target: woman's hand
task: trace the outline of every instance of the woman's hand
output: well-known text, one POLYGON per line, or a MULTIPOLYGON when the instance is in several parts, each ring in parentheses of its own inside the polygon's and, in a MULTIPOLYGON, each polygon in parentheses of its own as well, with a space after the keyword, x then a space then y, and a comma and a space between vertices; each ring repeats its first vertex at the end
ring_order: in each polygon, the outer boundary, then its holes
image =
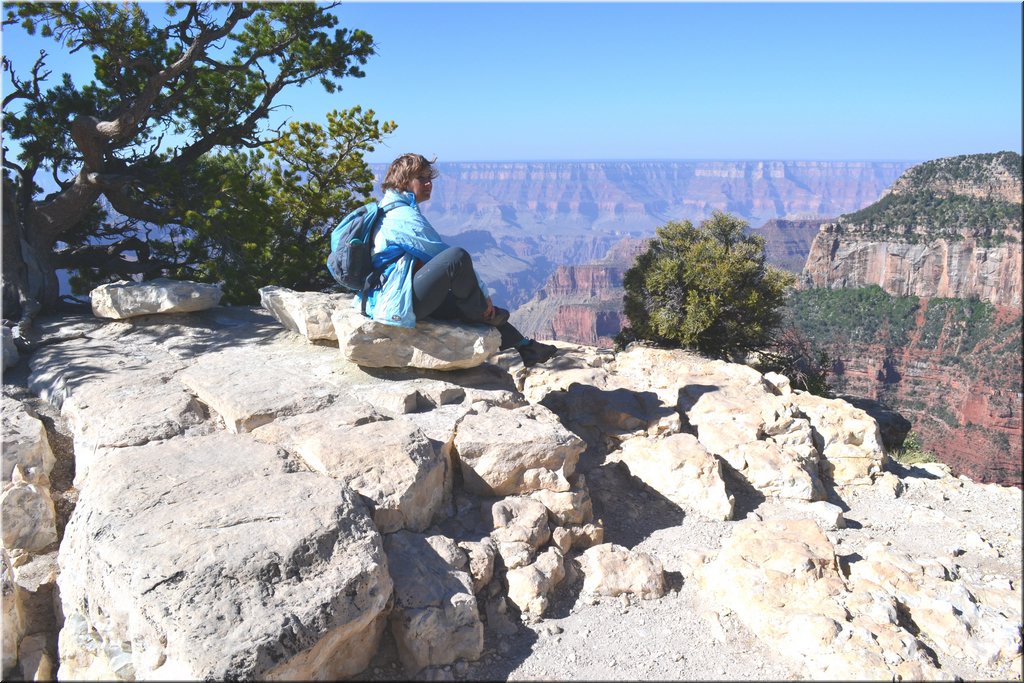
POLYGON ((490 297, 486 298, 487 307, 483 313, 484 320, 489 320, 493 317, 495 313, 495 309, 492 301, 490 297))

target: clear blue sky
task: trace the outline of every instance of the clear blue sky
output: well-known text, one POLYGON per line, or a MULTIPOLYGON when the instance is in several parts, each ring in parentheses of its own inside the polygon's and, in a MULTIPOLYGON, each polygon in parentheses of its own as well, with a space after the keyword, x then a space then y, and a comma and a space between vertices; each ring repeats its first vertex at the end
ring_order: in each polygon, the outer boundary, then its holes
MULTIPOLYGON (((397 123, 399 128, 369 159, 383 162, 409 150, 437 156, 441 160, 666 159, 824 159, 923 160, 968 153, 1021 150, 1022 106, 1022 5, 1017 2, 983 3, 585 3, 427 3, 353 2, 335 10, 345 25, 372 33, 378 51, 365 66, 366 78, 344 81, 342 93, 327 97, 317 85, 290 92, 278 100, 294 106, 288 115, 295 120, 321 120, 325 111, 360 104, 397 123)), ((4 32, 3 54, 17 58, 25 73, 35 45, 10 28, 4 32)), ((75 69, 54 61, 54 72, 75 69)))

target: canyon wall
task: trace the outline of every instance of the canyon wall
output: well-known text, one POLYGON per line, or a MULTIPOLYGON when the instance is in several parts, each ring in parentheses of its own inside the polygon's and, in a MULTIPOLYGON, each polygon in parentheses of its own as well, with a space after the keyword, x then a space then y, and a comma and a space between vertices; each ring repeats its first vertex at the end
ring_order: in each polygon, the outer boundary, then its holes
POLYGON ((974 235, 955 240, 940 239, 928 244, 874 239, 869 235, 863 236, 838 224, 824 224, 812 243, 803 275, 803 284, 813 287, 848 288, 877 284, 895 296, 978 298, 1003 306, 1020 306, 1022 302, 1021 277, 1022 262, 1020 241, 989 245, 974 235))
POLYGON ((979 298, 1000 306, 1021 306, 1021 213, 1022 191, 1020 156, 1010 152, 939 159, 913 168, 896 181, 877 203, 824 225, 812 243, 802 277, 803 284, 812 287, 847 288, 876 284, 894 296, 979 298))
POLYGON ((794 321, 836 358, 834 383, 850 394, 878 399, 907 417, 927 448, 956 470, 981 480, 1021 485, 1022 427, 1021 305, 1022 299, 1021 156, 1003 152, 939 159, 909 169, 876 203, 822 226, 811 247, 801 279, 803 287, 837 291, 834 296, 804 293, 794 297, 794 321), (823 317, 844 318, 856 306, 858 302, 874 301, 855 319, 851 316, 842 326, 823 317), (885 291, 889 301, 871 293, 871 286, 885 291), (839 290, 857 290, 866 294, 843 297, 839 290))
POLYGON ((892 409, 908 420, 925 448, 956 471, 977 480, 1012 485, 1021 485, 1022 406, 1021 315, 1020 307, 998 307, 975 299, 892 297, 875 285, 865 288, 841 290, 817 289, 797 292, 791 297, 787 312, 793 324, 828 353, 833 360, 830 384, 841 395, 872 399, 892 409))

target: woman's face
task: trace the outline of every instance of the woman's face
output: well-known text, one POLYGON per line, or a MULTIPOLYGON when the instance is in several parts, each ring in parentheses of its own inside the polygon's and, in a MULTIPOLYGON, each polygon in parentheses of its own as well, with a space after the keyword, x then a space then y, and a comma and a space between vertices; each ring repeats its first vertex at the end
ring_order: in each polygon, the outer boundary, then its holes
POLYGON ((409 185, 408 190, 414 194, 417 204, 420 204, 430 199, 432 188, 432 181, 431 174, 429 169, 424 169, 417 177, 413 178, 409 185))

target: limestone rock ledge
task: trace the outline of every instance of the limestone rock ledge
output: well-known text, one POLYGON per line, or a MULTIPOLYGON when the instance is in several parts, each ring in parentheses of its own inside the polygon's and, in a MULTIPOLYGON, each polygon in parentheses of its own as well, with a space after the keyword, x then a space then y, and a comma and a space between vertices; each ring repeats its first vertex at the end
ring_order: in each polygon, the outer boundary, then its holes
MULTIPOLYGON (((48 323, 64 340, 41 347, 30 359, 30 386, 60 408, 74 439, 79 501, 59 549, 63 615, 60 678, 345 678, 386 653, 384 630, 408 676, 438 665, 491 679, 481 634, 503 638, 540 618, 579 582, 583 593, 622 604, 639 597, 668 609, 681 584, 786 660, 796 678, 936 677, 978 669, 1003 677, 1020 659, 1020 567, 1020 498, 954 478, 940 468, 894 469, 881 448, 876 422, 843 401, 813 397, 787 388, 784 379, 685 353, 635 347, 619 354, 566 345, 552 364, 527 369, 506 360, 442 372, 404 368, 364 370, 327 345, 309 343, 266 312, 230 307, 186 315, 141 316, 124 322, 66 317, 48 323), (961 526, 956 511, 984 503, 1012 520, 961 526), (644 535, 635 548, 616 545, 644 535)), ((15 555, 4 584, 5 643, 23 636, 18 667, 36 673, 32 607, 7 595, 32 586, 57 561, 51 547, 15 555)), ((46 450, 29 443, 10 480, 45 482, 46 450)), ((4 401, 5 436, 18 411, 4 401)), ((672 678, 673 669, 660 667, 650 677, 672 678)), ((28 440, 40 427, 30 421, 22 431, 28 440)))

